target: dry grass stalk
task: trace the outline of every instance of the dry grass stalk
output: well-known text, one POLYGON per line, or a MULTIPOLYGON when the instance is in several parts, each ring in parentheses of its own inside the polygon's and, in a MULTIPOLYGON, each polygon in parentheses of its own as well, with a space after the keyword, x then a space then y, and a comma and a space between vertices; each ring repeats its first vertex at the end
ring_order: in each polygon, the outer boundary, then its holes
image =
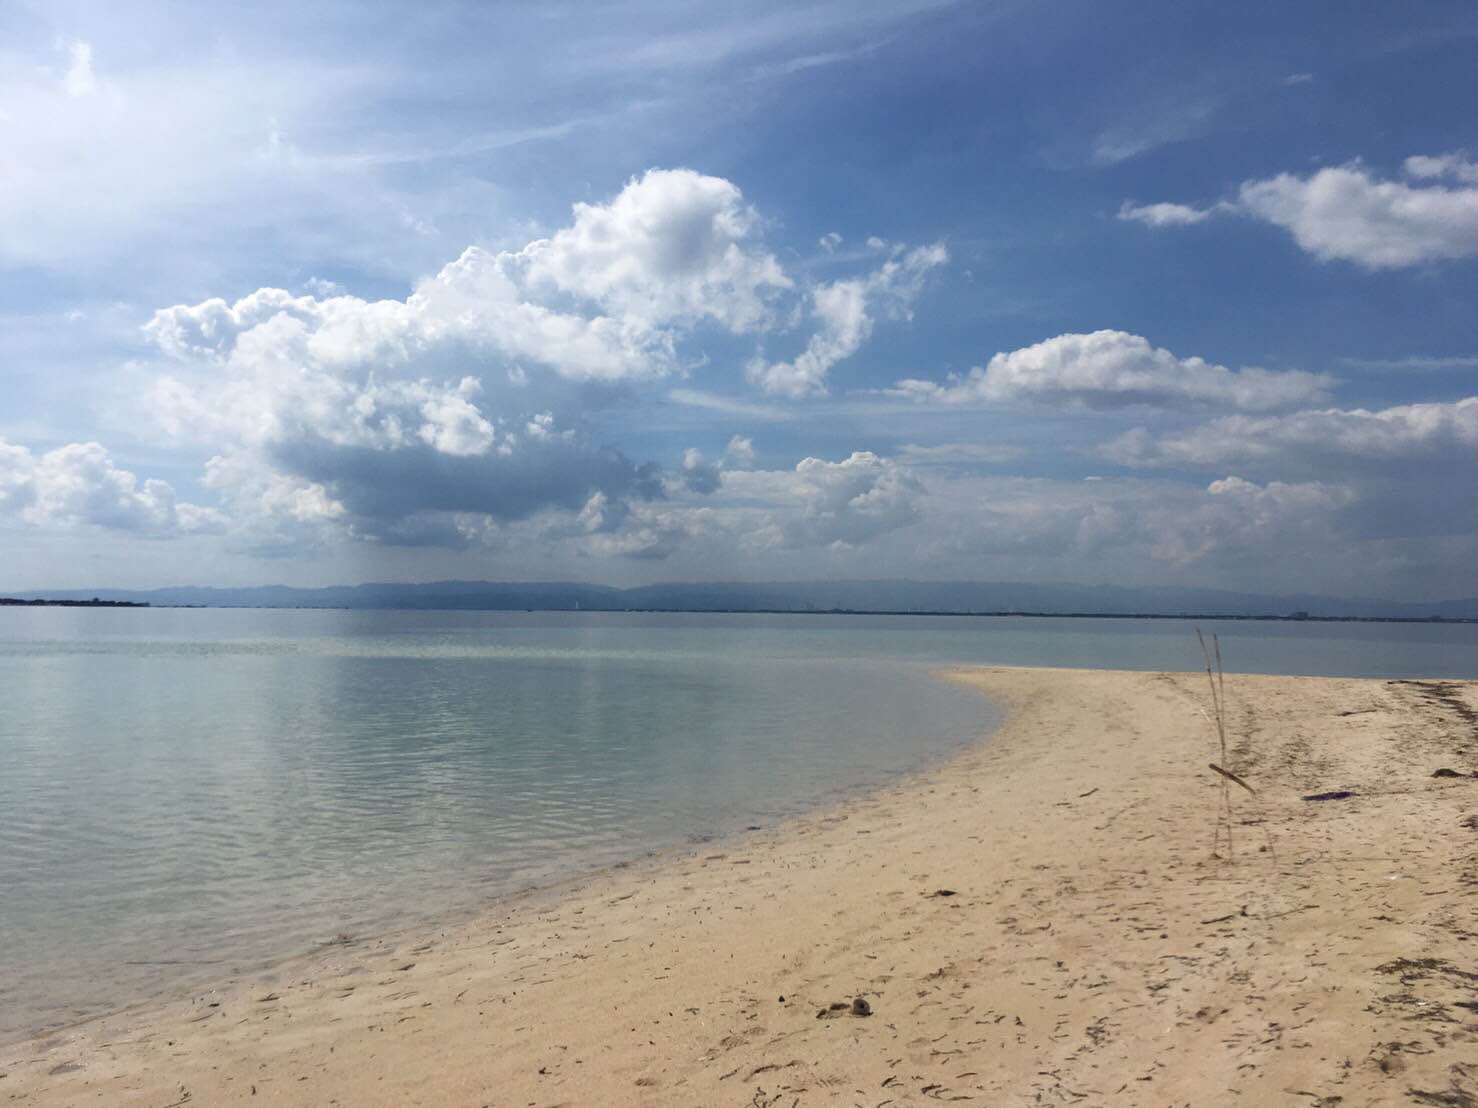
MULTIPOLYGON (((1231 784, 1236 784, 1256 798, 1261 810, 1262 802, 1255 789, 1237 773, 1229 768, 1224 670, 1218 636, 1213 635, 1209 646, 1199 627, 1195 633, 1202 648, 1212 703, 1212 713, 1207 717, 1215 726, 1220 752, 1220 763, 1210 763, 1209 768, 1217 774, 1220 791, 1220 799, 1213 839, 1212 856, 1219 857, 1218 850, 1224 837, 1228 861, 1234 857, 1232 836, 1233 816, 1231 784)), ((1264 819, 1263 827, 1267 850, 1276 863, 1276 855, 1271 836, 1264 819)))
MULTIPOLYGON (((1218 637, 1213 633, 1210 647, 1198 627, 1196 633, 1203 652, 1212 701, 1212 717, 1216 728, 1220 751, 1220 766, 1226 766, 1228 762, 1228 751, 1226 733, 1224 688, 1224 674, 1218 637)), ((1216 857, 1224 835, 1228 860, 1234 856, 1232 833, 1232 811, 1229 778, 1229 772, 1218 770, 1220 798, 1213 839, 1212 856, 1216 857)))

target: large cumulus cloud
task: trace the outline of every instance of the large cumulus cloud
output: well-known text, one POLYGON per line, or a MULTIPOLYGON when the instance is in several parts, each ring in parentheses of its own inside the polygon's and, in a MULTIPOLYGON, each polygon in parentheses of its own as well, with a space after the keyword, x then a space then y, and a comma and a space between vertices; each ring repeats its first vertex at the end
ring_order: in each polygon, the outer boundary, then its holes
POLYGON ((177 435, 209 444, 217 451, 207 468, 209 484, 224 495, 241 525, 281 540, 284 526, 300 532, 337 532, 384 541, 457 545, 484 533, 487 525, 523 519, 547 509, 578 511, 596 494, 618 501, 662 495, 656 470, 590 438, 578 425, 561 426, 552 411, 521 412, 519 388, 507 383, 497 398, 501 413, 488 403, 479 380, 469 375, 450 381, 380 378, 383 359, 360 362, 314 357, 302 329, 294 323, 276 344, 251 331, 215 364, 218 376, 173 377, 162 383, 155 400, 162 419, 177 435))
MULTIPOLYGON (((344 535, 384 542, 454 545, 493 540, 507 526, 538 517, 539 533, 650 558, 670 549, 685 530, 675 518, 658 525, 632 508, 676 491, 686 496, 719 493, 720 470, 691 450, 675 482, 596 437, 585 417, 599 405, 684 372, 686 343, 710 331, 742 338, 784 329, 803 302, 809 302, 821 328, 798 363, 810 383, 795 394, 818 388, 828 368, 867 340, 875 314, 906 315, 928 271, 945 261, 942 246, 912 250, 880 244, 884 257, 866 276, 800 289, 761 241, 762 221, 732 182, 683 169, 648 171, 604 204, 575 204, 569 225, 514 251, 469 250, 396 301, 262 289, 228 303, 223 297, 159 310, 144 329, 167 363, 150 390, 152 417, 174 439, 213 450, 206 481, 222 495, 243 530, 271 543, 344 535), (647 538, 627 541, 622 529, 641 529, 647 538), (575 522, 546 519, 563 512, 575 522)), ((853 541, 842 520, 887 514, 878 507, 844 511, 814 530, 814 541, 853 541)))
POLYGON ((102 445, 92 442, 70 444, 39 454, 0 439, 0 518, 9 517, 30 525, 57 528, 91 525, 156 537, 220 530, 223 520, 215 510, 178 501, 171 485, 156 479, 139 480, 135 473, 117 466, 102 445))
POLYGON ((760 218, 744 201, 739 188, 726 180, 685 170, 652 170, 630 184, 608 205, 575 204, 573 225, 525 248, 519 256, 533 285, 546 285, 596 303, 615 316, 656 326, 708 318, 735 332, 757 330, 768 320, 773 295, 793 285, 775 257, 751 245, 760 230, 760 218))

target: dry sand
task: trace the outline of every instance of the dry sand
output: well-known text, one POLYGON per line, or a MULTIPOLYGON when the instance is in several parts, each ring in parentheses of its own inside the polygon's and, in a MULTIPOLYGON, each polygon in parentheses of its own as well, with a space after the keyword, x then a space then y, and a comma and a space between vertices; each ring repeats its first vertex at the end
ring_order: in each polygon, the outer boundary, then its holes
POLYGON ((1205 676, 998 668, 952 673, 1010 709, 1002 729, 936 771, 811 818, 497 904, 477 923, 441 932, 352 941, 185 1003, 120 1015, 0 1051, 0 1105, 715 1105, 756 1106, 981 1104, 1265 1105, 1478 1104, 1478 779, 1433 777, 1435 769, 1478 770, 1478 685, 1229 676, 1234 768, 1260 792, 1235 795, 1234 858, 1209 856, 1219 795, 1205 676), (1313 803, 1300 795, 1342 788, 1356 797, 1313 803), (862 997, 871 1015, 828 1007, 862 997))

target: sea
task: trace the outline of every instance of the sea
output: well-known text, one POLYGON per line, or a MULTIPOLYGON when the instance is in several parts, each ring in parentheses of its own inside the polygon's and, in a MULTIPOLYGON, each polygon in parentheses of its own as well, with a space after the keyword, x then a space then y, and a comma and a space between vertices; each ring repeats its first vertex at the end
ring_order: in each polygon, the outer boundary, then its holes
POLYGON ((989 732, 999 717, 990 702, 936 676, 943 664, 994 664, 1185 670, 1203 665, 1195 629, 1218 636, 1228 672, 1388 677, 1478 677, 1478 625, 823 615, 347 611, 343 610, 0 608, 0 1041, 13 1041, 134 1004, 179 995, 348 935, 360 937, 471 914, 505 895, 655 853, 775 823, 935 764, 989 732))

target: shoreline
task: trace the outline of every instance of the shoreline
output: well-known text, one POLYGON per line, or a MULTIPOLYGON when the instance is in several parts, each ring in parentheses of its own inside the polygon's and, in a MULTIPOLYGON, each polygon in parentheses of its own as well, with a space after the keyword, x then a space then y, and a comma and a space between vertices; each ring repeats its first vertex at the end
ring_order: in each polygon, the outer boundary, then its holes
MULTIPOLYGON (((740 827, 740 821, 716 833, 693 833, 666 844, 635 847, 631 855, 592 865, 568 860, 527 882, 415 913, 405 908, 386 914, 385 918, 361 921, 362 926, 348 925, 334 937, 299 944, 286 952, 235 954, 228 951, 209 952, 214 970, 157 982, 141 994, 118 991, 118 1002, 98 1004, 95 1009, 55 1023, 36 1023, 18 1035, 0 1027, 0 1060, 23 1045, 81 1032, 102 1021, 126 1024, 147 1022, 200 995, 230 994, 247 981, 279 976, 295 968, 310 967, 333 948, 349 944, 365 949, 415 945, 424 934, 462 932, 504 909, 554 902, 599 879, 659 871, 713 850, 753 842, 762 836, 783 835, 792 824, 830 815, 855 801, 924 779, 977 745, 988 742, 1003 715, 988 700, 978 729, 949 749, 890 773, 885 780, 837 785, 794 809, 755 818, 768 822, 740 827)), ((951 684, 951 667, 917 665, 919 679, 951 684)))
POLYGON ((1374 1103, 1418 1093, 1468 1095, 1477 1082, 1478 1018, 1453 997, 1473 999, 1471 903, 1478 890, 1475 780, 1430 778, 1435 768, 1478 769, 1474 683, 1228 676, 1235 769, 1260 790, 1236 814, 1265 821, 1241 829, 1232 862, 1208 858, 1215 810, 1204 674, 991 668, 948 671, 1007 709, 1000 727, 935 767, 805 816, 498 899, 477 919, 313 951, 187 1003, 125 1011, 0 1050, 0 1101, 27 1105, 208 1103, 373 1104, 912 1104, 966 1096, 985 1103, 1087 1102, 1374 1103), (1358 789, 1354 799, 1321 805, 1298 799, 1319 786, 1358 789), (861 997, 871 1015, 816 1016, 861 997))

